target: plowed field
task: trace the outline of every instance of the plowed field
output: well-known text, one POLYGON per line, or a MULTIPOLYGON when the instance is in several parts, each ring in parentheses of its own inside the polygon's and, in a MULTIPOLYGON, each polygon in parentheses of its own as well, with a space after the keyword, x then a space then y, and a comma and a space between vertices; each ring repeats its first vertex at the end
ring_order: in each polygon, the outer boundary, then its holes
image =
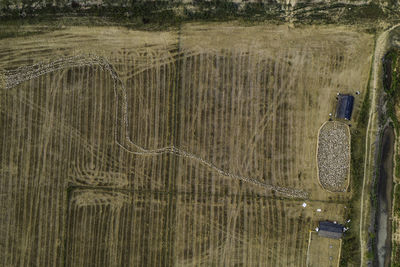
MULTIPOLYGON (((331 194, 324 191, 318 183, 316 153, 318 129, 334 108, 336 92, 346 90, 364 92, 368 79, 373 43, 373 37, 350 28, 308 27, 295 29, 284 26, 267 25, 247 27, 231 24, 186 24, 179 31, 163 32, 144 32, 113 28, 92 28, 74 27, 33 37, 4 39, 0 41, 0 64, 3 80, 0 92, 0 266, 229 266, 239 265, 306 266, 308 235, 320 219, 343 221, 344 205, 350 193, 331 194)), ((355 116, 362 101, 356 98, 355 116)))

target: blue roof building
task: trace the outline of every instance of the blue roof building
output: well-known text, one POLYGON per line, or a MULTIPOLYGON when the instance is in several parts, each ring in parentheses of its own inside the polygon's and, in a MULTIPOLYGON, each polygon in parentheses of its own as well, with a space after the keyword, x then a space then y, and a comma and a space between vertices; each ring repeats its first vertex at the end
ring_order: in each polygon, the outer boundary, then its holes
POLYGON ((335 113, 336 118, 350 120, 352 115, 353 108, 354 102, 354 96, 346 94, 339 94, 338 97, 338 101, 336 109, 336 115, 335 113))
POLYGON ((344 229, 344 226, 340 224, 332 223, 334 222, 324 221, 320 221, 319 224, 318 235, 321 236, 329 238, 338 239, 342 238, 344 229))

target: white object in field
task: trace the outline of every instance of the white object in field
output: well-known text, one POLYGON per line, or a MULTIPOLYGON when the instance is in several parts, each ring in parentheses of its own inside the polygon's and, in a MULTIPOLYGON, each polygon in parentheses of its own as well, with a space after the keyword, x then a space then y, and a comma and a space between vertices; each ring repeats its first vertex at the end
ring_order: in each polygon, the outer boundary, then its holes
POLYGON ((304 208, 308 205, 304 202, 302 205, 304 208))
POLYGON ((347 222, 348 223, 352 220, 350 219, 348 219, 347 222))
POLYGON ((319 228, 317 227, 315 229, 317 233, 319 230, 319 228))
POLYGON ((332 115, 332 113, 329 113, 330 118, 332 115))
POLYGON ((321 209, 317 209, 317 212, 321 212, 322 210, 321 209))
POLYGON ((337 224, 336 220, 335 222, 334 220, 334 224, 337 224))
POLYGON ((341 94, 338 92, 337 95, 338 96, 341 94))

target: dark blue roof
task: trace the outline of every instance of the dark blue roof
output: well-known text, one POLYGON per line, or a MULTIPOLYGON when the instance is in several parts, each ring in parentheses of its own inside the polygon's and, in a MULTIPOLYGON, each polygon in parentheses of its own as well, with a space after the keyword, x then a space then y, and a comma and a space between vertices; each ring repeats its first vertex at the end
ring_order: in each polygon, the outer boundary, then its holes
POLYGON ((350 120, 352 114, 354 102, 354 96, 350 95, 345 95, 339 94, 338 97, 338 102, 336 110, 336 118, 338 118, 350 120))
POLYGON ((340 224, 336 224, 328 221, 322 221, 320 222, 319 223, 319 230, 339 233, 343 233, 344 226, 340 224))

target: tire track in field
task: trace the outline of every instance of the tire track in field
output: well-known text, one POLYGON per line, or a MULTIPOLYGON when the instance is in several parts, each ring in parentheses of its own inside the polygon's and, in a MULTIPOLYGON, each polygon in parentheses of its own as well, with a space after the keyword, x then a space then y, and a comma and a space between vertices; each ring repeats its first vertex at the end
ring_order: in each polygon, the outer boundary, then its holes
MULTIPOLYGON (((6 71, 1 74, 5 84, 4 89, 8 90, 17 86, 21 83, 57 70, 61 70, 66 68, 98 65, 103 70, 109 72, 113 80, 113 89, 116 96, 117 107, 118 109, 118 96, 122 96, 122 121, 125 131, 122 131, 122 140, 127 143, 119 143, 117 136, 117 129, 115 133, 116 144, 129 153, 144 156, 152 156, 164 154, 172 154, 194 160, 211 169, 223 176, 262 187, 268 190, 272 190, 287 197, 304 199, 308 198, 309 194, 303 190, 296 189, 277 186, 261 182, 255 178, 243 176, 228 172, 217 166, 213 163, 205 160, 197 155, 173 146, 169 146, 156 149, 147 149, 138 145, 131 140, 128 133, 128 116, 127 112, 128 108, 126 89, 114 68, 105 58, 94 55, 81 55, 69 57, 61 58, 48 63, 40 63, 28 66, 21 67, 14 70, 6 71)), ((115 122, 118 126, 118 115, 115 122)))

